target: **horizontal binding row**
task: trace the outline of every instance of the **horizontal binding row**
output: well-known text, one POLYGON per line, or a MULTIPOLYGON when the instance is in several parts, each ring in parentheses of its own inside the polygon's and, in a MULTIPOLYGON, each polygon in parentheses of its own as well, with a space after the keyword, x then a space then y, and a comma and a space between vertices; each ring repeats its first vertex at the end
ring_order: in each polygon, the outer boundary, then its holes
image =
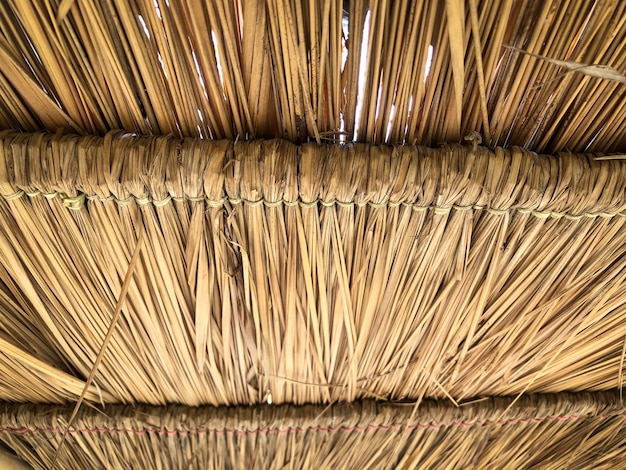
POLYGON ((368 207, 376 209, 396 208, 400 206, 407 207, 419 212, 433 211, 437 215, 447 215, 453 210, 462 212, 470 210, 483 211, 491 215, 504 215, 514 211, 524 214, 529 214, 541 219, 554 218, 554 219, 579 220, 585 218, 603 218, 608 219, 616 217, 626 218, 626 212, 605 212, 574 214, 550 211, 540 211, 519 207, 515 207, 499 209, 485 206, 476 205, 426 206, 404 202, 373 203, 369 201, 355 202, 343 202, 335 199, 330 201, 318 200, 306 202, 299 199, 291 201, 284 200, 270 201, 262 199, 254 201, 238 198, 222 198, 216 201, 205 197, 177 197, 169 196, 160 200, 155 200, 151 198, 138 198, 132 195, 124 199, 119 199, 112 195, 104 198, 94 195, 88 195, 81 193, 74 197, 58 192, 45 193, 40 191, 30 192, 21 190, 11 194, 0 194, 1 197, 7 201, 19 200, 25 196, 32 198, 40 196, 50 200, 58 197, 66 208, 73 210, 79 210, 84 207, 85 201, 114 202, 119 206, 126 206, 132 203, 139 205, 146 205, 151 204, 157 207, 162 207, 172 202, 202 202, 211 207, 217 208, 226 204, 235 205, 243 204, 253 207, 263 205, 267 207, 281 207, 279 206, 310 208, 321 206, 328 207, 338 206, 343 208, 362 207, 368 207))

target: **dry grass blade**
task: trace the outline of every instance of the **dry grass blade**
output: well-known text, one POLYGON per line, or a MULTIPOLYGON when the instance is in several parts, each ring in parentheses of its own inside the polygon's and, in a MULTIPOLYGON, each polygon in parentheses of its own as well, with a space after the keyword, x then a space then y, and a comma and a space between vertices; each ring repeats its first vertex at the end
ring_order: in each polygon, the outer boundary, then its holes
POLYGON ((626 159, 626 155, 608 155, 606 156, 602 156, 594 157, 594 159, 599 161, 606 160, 622 160, 626 159))
POLYGON ((136 245, 117 301, 116 309, 112 317, 110 325, 90 373, 86 381, 83 390, 80 395, 69 418, 58 447, 53 457, 50 469, 53 469, 63 447, 68 431, 72 426, 88 390, 95 377, 99 365, 103 358, 110 340, 117 325, 118 320, 123 308, 127 293, 134 274, 134 269, 139 259, 143 238, 143 230, 140 229, 138 236, 136 245))
POLYGON ((480 97, 480 105, 483 123, 484 132, 487 145, 491 145, 491 125, 490 127, 487 105, 487 95, 485 81, 483 61, 483 50, 481 42, 476 0, 470 0, 469 3, 472 34, 476 57, 476 70, 478 81, 480 97))
POLYGON ((458 130, 454 129, 456 135, 452 138, 460 139, 460 131, 463 107, 463 94, 465 79, 465 66, 464 62, 465 50, 465 2, 462 0, 446 0, 446 9, 449 41, 450 47, 452 73, 454 81, 455 111, 451 114, 456 117, 456 122, 458 126, 458 130))
POLYGON ((37 109, 38 119, 40 119, 44 126, 51 129, 57 129, 70 126, 77 130, 81 129, 40 87, 29 75, 29 73, 20 67, 7 51, 4 44, 0 41, 0 60, 3 65, 3 73, 7 79, 20 95, 32 109, 37 109))
POLYGON ((60 5, 59 6, 57 11, 56 20, 57 24, 60 24, 65 19, 69 12, 76 2, 76 0, 62 0, 60 5))
POLYGON ((532 53, 519 48, 507 45, 503 45, 503 47, 537 58, 566 69, 570 72, 576 72, 593 77, 625 83, 626 83, 626 75, 606 65, 586 64, 573 61, 560 60, 532 53))
POLYGON ((619 390, 619 398, 621 403, 624 403, 624 360, 626 357, 626 338, 624 338, 624 346, 622 350, 622 356, 619 361, 619 376, 617 380, 617 387, 619 390))

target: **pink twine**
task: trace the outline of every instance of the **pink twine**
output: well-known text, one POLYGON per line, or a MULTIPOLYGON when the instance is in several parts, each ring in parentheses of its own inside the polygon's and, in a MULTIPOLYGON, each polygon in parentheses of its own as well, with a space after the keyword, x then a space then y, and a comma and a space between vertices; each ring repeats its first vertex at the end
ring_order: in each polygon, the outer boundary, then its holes
MULTIPOLYGON (((209 434, 222 435, 226 434, 243 435, 276 435, 322 432, 326 433, 347 432, 345 433, 372 431, 429 430, 436 430, 452 428, 467 428, 488 426, 538 424, 549 422, 567 422, 589 417, 584 415, 558 415, 539 418, 513 419, 497 421, 486 420, 469 422, 463 421, 456 421, 440 423, 354 426, 328 427, 314 427, 302 428, 298 427, 278 428, 243 429, 214 429, 210 428, 202 429, 175 429, 169 430, 157 428, 133 429, 100 428, 88 429, 71 429, 66 432, 70 434, 123 434, 140 435, 153 434, 161 436, 168 435, 205 435, 209 434)), ((49 433, 55 434, 64 433, 66 429, 56 428, 41 428, 41 429, 2 427, 0 433, 24 435, 28 434, 49 433)), ((602 420, 613 418, 626 418, 626 413, 621 414, 605 415, 594 417, 602 420)))

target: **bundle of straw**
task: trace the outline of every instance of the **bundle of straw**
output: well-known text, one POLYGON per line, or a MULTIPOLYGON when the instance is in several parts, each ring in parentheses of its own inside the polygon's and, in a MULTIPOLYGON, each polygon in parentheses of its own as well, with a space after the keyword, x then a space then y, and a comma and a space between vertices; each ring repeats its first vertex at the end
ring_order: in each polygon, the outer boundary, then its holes
POLYGON ((0 135, 0 282, 0 400, 59 403, 76 400, 99 356, 109 328, 113 333, 85 397, 91 402, 204 405, 275 403, 325 403, 375 397, 387 399, 448 398, 456 403, 472 397, 572 390, 606 390, 622 386, 626 324, 626 190, 626 164, 618 160, 598 160, 592 155, 542 156, 525 151, 452 146, 442 148, 296 145, 283 141, 234 142, 145 137, 112 132, 104 138, 6 132, 0 135))
MULTIPOLYGON (((348 469, 409 468, 459 468, 476 469, 533 468, 552 469, 621 468, 626 447, 626 409, 615 393, 570 394, 527 396, 509 408, 511 399, 491 399, 456 408, 447 403, 424 401, 417 410, 410 404, 384 404, 367 401, 354 405, 312 406, 262 406, 247 408, 108 406, 104 413, 84 407, 78 416, 57 461, 57 469, 188 468, 216 469, 231 468, 259 469, 342 468, 348 469)), ((11 405, 0 407, 0 439, 15 449, 36 469, 49 469, 72 409, 57 406, 11 405)))

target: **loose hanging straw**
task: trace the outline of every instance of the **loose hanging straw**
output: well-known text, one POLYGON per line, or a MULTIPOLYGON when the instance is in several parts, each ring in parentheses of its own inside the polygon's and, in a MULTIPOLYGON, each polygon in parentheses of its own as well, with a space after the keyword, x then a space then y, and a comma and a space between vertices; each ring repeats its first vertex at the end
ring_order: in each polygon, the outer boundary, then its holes
POLYGON ((110 325, 90 374, 69 418, 67 425, 62 435, 62 438, 53 458, 50 467, 51 470, 53 469, 63 446, 68 432, 71 427, 89 388, 94 379, 99 365, 103 357, 110 340, 113 334, 123 307, 129 287, 133 277, 135 266, 138 260, 143 240, 144 231, 140 229, 137 241, 117 302, 116 308, 112 318, 110 325))

